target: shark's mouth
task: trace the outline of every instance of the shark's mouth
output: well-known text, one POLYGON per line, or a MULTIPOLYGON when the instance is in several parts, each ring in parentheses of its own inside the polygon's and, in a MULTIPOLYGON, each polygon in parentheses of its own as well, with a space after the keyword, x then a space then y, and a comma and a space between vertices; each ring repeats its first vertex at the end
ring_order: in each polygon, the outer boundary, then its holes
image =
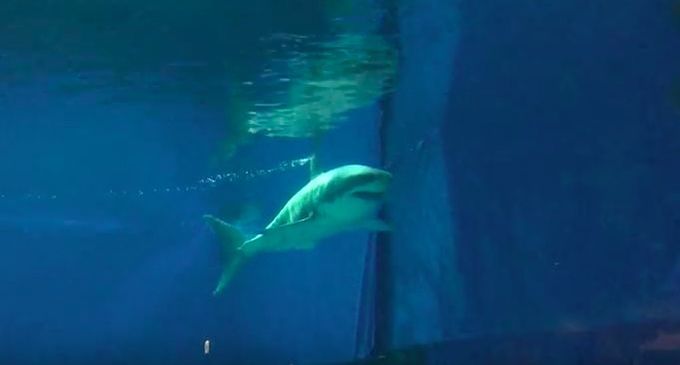
POLYGON ((356 192, 352 192, 352 195, 358 198, 363 200, 376 201, 383 200, 385 194, 384 192, 366 191, 354 191, 356 192))

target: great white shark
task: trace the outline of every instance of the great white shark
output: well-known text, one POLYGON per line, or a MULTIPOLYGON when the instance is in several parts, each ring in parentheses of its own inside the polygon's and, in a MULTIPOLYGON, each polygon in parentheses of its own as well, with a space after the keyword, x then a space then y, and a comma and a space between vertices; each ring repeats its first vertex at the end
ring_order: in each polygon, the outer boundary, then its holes
POLYGON ((390 231, 390 225, 378 217, 378 212, 385 200, 392 176, 388 171, 363 165, 353 164, 341 166, 319 174, 313 172, 310 181, 294 194, 262 232, 248 239, 238 228, 212 215, 205 215, 204 218, 218 237, 222 246, 223 262, 223 272, 212 295, 218 295, 225 289, 243 263, 259 253, 295 250, 311 250, 325 238, 342 232, 358 230, 381 231, 390 231))

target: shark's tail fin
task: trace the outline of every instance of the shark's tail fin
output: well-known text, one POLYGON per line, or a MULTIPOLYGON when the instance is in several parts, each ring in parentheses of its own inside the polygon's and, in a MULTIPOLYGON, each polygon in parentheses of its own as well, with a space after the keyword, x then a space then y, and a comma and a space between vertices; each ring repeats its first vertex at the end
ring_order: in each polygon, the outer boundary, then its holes
POLYGON ((205 215, 204 218, 219 238, 222 250, 223 270, 219 281, 213 292, 214 297, 219 295, 226 287, 234 276, 245 260, 246 256, 238 249, 242 243, 246 241, 246 237, 235 227, 211 215, 205 215))

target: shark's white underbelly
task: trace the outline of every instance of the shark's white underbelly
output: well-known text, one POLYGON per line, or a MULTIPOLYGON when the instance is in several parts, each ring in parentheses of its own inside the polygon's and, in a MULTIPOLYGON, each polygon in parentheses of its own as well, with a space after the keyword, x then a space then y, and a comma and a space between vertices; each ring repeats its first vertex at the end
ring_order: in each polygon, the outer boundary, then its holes
POLYGON ((326 217, 331 223, 331 224, 343 226, 352 226, 357 222, 372 216, 376 213, 380 206, 375 202, 348 197, 348 198, 339 199, 331 204, 322 204, 317 208, 319 216, 326 217))
POLYGON ((327 238, 346 229, 347 227, 337 222, 321 220, 282 227, 273 227, 267 232, 258 235, 243 244, 242 251, 248 255, 252 255, 256 253, 311 249, 315 247, 318 243, 327 238))

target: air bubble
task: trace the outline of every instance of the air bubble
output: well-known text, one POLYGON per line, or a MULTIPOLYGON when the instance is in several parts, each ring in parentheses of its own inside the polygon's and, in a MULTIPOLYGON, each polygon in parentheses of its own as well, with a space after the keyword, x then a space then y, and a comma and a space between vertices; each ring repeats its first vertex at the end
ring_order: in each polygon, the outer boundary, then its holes
MULTIPOLYGON (((282 172, 294 168, 302 166, 309 162, 310 158, 302 158, 278 163, 275 167, 269 168, 247 170, 234 172, 233 171, 217 173, 212 176, 202 178, 192 185, 171 187, 150 187, 146 189, 117 190, 111 189, 105 190, 101 192, 101 196, 116 197, 132 196, 142 197, 152 192, 158 194, 174 192, 203 192, 213 188, 225 181, 234 182, 241 180, 249 180, 277 172, 282 172)), ((0 199, 9 199, 14 198, 30 200, 57 200, 58 194, 40 193, 42 194, 30 193, 13 195, 0 194, 0 199)), ((68 195, 74 199, 80 197, 68 195)))

